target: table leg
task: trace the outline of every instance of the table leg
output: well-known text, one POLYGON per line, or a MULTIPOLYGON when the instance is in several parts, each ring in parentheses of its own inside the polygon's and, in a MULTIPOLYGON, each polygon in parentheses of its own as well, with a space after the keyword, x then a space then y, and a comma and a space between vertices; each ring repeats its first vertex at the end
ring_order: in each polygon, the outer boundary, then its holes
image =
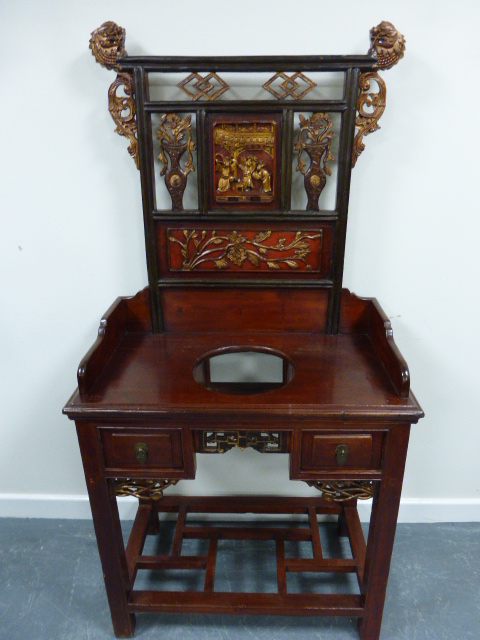
POLYGON ((148 526, 146 531, 147 535, 158 535, 160 528, 160 524, 158 512, 152 500, 139 499, 139 506, 146 504, 150 507, 150 513, 148 526))
POLYGON ((387 436, 384 455, 384 477, 382 481, 376 484, 368 537, 362 593, 365 599, 365 612, 364 617, 359 619, 359 632, 361 640, 379 640, 388 577, 396 527, 410 427, 402 424, 391 429, 387 436))
POLYGON ((135 629, 135 616, 127 611, 128 594, 131 588, 128 572, 117 504, 113 483, 105 478, 103 471, 104 467, 101 442, 98 430, 93 424, 78 422, 77 427, 77 432, 83 463, 97 541, 115 635, 119 637, 132 637, 135 629))

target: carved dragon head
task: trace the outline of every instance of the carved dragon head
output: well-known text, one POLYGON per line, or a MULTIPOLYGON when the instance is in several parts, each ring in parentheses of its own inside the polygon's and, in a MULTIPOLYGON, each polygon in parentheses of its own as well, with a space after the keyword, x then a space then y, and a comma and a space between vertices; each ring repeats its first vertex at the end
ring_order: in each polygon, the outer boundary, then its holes
POLYGON ((90 48, 97 62, 102 66, 110 70, 114 69, 118 71, 118 59, 125 54, 125 30, 114 22, 109 21, 104 23, 98 28, 91 33, 90 48))
POLYGON ((404 56, 405 48, 405 37, 389 22, 383 20, 380 24, 370 30, 370 34, 371 46, 368 53, 375 55, 377 59, 377 66, 382 69, 389 69, 395 65, 404 56))

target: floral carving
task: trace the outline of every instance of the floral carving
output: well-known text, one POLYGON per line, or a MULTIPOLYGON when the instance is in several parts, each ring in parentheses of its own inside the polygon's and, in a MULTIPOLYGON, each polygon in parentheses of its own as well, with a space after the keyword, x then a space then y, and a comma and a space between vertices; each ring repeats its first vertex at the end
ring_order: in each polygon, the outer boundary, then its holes
POLYGON ((189 115, 183 119, 173 112, 162 116, 157 132, 160 148, 159 158, 163 164, 159 174, 165 177, 165 183, 172 199, 172 210, 177 211, 183 211, 183 196, 186 186, 188 173, 194 171, 192 151, 196 148, 191 136, 191 116, 189 115), (180 165, 180 158, 187 151, 187 160, 183 170, 180 165), (167 155, 170 159, 170 167, 168 162, 167 155))
POLYGON ((318 199, 326 184, 326 176, 332 174, 327 162, 335 157, 330 151, 330 147, 334 133, 333 126, 327 113, 316 112, 308 119, 299 113, 300 129, 298 139, 294 147, 298 152, 298 161, 296 169, 305 176, 304 183, 308 198, 307 210, 319 211, 318 199), (306 164, 301 157, 304 151, 310 156, 310 167, 306 171, 306 164))
POLYGON ((312 270, 312 264, 307 260, 312 251, 311 242, 316 240, 320 241, 319 248, 320 254, 322 232, 277 232, 286 235, 268 243, 273 231, 265 231, 257 232, 251 238, 236 230, 228 232, 213 230, 168 230, 168 238, 171 243, 179 245, 183 261, 179 269, 183 271, 191 271, 199 268, 201 264, 208 263, 215 270, 229 269, 234 266, 242 269, 247 261, 252 268, 265 268, 269 270, 278 270, 282 268, 312 270), (287 241, 287 234, 293 234, 292 240, 287 241))

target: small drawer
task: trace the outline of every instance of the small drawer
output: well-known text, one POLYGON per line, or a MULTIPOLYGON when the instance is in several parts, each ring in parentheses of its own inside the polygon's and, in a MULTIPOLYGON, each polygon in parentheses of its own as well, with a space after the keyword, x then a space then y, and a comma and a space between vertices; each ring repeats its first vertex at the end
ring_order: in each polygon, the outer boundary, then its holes
POLYGON ((367 469, 378 468, 380 465, 381 441, 370 434, 324 434, 316 432, 303 431, 301 442, 301 470, 308 470, 323 469, 327 470, 356 469, 360 468, 367 469))
POLYGON ((105 428, 101 430, 106 469, 111 469, 154 470, 181 470, 184 466, 181 429, 164 430, 154 433, 141 429, 122 431, 105 428))

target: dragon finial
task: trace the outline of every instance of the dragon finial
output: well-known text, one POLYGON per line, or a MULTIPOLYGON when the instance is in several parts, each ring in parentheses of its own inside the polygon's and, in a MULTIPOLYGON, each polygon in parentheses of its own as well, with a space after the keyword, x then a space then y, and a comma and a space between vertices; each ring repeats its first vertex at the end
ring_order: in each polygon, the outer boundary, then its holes
POLYGON ((368 52, 377 58, 377 66, 382 69, 389 69, 399 62, 404 55, 405 49, 405 37, 396 29, 392 23, 383 20, 380 24, 370 30, 370 34, 371 46, 368 52))
POLYGON ((118 59, 126 53, 125 48, 125 29, 121 27, 111 20, 104 23, 98 28, 91 33, 90 48, 97 62, 102 66, 109 70, 119 70, 118 59))

